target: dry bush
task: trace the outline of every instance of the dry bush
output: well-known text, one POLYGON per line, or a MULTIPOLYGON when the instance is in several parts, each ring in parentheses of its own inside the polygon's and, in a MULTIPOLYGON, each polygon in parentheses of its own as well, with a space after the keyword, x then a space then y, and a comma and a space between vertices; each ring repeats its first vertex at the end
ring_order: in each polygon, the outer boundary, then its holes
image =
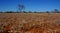
POLYGON ((43 32, 49 33, 53 33, 51 32, 55 33, 55 29, 57 33, 58 31, 60 33, 59 30, 60 32, 60 25, 59 27, 60 23, 60 20, 59 22, 60 18, 60 13, 48 13, 50 14, 44 13, 39 13, 41 14, 37 13, 0 13, 0 31, 12 31, 10 30, 15 31, 20 31, 22 33, 30 32, 35 33, 45 33, 43 32))

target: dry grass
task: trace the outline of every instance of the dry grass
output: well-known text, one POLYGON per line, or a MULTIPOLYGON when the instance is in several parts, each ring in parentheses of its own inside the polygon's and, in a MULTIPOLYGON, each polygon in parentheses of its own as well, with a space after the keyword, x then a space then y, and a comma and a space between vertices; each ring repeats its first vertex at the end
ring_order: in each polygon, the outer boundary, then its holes
POLYGON ((21 32, 22 33, 27 33, 31 32, 32 33, 60 33, 59 30, 60 32, 60 13, 48 13, 50 14, 46 13, 0 13, 0 31, 19 31, 19 33, 21 32))

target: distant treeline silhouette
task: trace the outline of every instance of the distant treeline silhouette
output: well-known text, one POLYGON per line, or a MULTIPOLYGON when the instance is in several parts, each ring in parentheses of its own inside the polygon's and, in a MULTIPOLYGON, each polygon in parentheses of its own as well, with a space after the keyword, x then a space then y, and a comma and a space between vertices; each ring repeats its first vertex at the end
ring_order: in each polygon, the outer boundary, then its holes
MULTIPOLYGON (((8 11, 4 12, 0 11, 0 13, 43 13, 41 12, 34 11, 36 12, 28 11, 29 12, 24 11, 20 12, 16 11, 17 12, 12 11, 8 11)), ((43 12, 45 13, 60 13, 60 11, 58 9, 53 9, 55 10, 48 12, 50 11, 43 12)))

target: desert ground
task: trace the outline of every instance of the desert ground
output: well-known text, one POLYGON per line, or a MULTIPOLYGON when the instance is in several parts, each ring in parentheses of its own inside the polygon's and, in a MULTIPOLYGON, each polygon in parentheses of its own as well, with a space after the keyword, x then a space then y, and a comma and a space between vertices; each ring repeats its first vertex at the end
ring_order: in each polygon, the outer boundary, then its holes
POLYGON ((60 13, 0 13, 0 33, 60 33, 60 13))

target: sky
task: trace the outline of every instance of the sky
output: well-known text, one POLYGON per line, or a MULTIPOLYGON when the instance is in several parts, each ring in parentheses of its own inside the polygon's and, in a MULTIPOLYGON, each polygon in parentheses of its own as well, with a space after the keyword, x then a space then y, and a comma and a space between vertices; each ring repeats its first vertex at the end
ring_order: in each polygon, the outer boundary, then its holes
POLYGON ((0 0, 0 11, 17 11, 18 10, 18 6, 17 8, 18 4, 23 4, 25 7, 25 11, 34 11, 41 12, 39 11, 43 12, 47 11, 51 11, 55 9, 56 9, 60 10, 60 0, 0 0))

